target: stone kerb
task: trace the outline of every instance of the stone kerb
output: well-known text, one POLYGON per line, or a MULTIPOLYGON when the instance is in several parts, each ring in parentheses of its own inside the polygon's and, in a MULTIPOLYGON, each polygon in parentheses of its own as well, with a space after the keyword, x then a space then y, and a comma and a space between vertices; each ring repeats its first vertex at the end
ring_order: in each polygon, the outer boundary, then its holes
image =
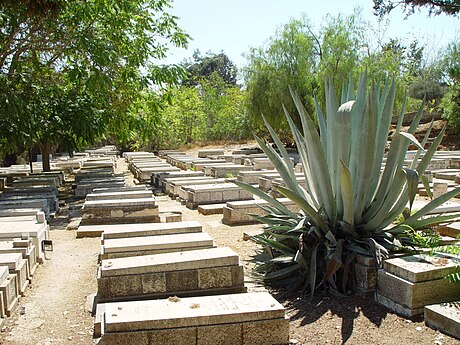
POLYGON ((246 166, 240 165, 234 164, 236 165, 216 166, 212 166, 211 169, 211 176, 218 178, 224 177, 229 174, 231 174, 235 176, 241 171, 250 171, 254 170, 252 166, 246 166))
POLYGON ((236 345, 289 344, 289 321, 285 316, 285 309, 269 294, 264 292, 238 294, 183 298, 179 300, 171 300, 167 299, 111 303, 105 304, 105 312, 102 325, 102 344, 124 344, 134 341, 139 345, 156 344, 185 344, 189 345, 228 344, 236 345))
POLYGON ((238 172, 237 177, 238 181, 239 181, 252 184, 258 184, 259 180, 259 177, 263 176, 267 174, 275 174, 279 176, 279 175, 276 170, 257 170, 253 171, 242 171, 238 172))
MULTIPOLYGON (((269 204, 265 200, 256 199, 258 200, 235 201, 227 202, 223 209, 223 216, 222 223, 229 225, 241 225, 256 224, 259 222, 251 215, 262 215, 265 213, 261 206, 265 206, 269 204)), ((284 205, 290 210, 294 212, 298 212, 299 210, 298 206, 293 202, 286 198, 281 198, 277 200, 284 205)))
POLYGON ((98 273, 98 301, 103 302, 141 299, 145 298, 166 298, 173 295, 181 297, 189 296, 234 293, 245 292, 243 267, 239 263, 238 255, 229 248, 217 248, 187 251, 180 253, 171 253, 103 260, 98 273))
POLYGON ((168 193, 170 197, 174 199, 174 198, 178 197, 186 201, 187 195, 187 190, 195 186, 204 185, 210 185, 226 183, 226 179, 223 178, 219 179, 215 179, 210 177, 203 177, 202 179, 198 180, 179 181, 172 183, 171 187, 168 193), (181 193, 181 189, 182 191, 184 193, 181 193))
MULTIPOLYGON (((230 183, 221 183, 223 184, 201 185, 190 186, 191 188, 187 189, 187 195, 185 203, 188 208, 195 208, 199 205, 217 203, 221 203, 226 201, 243 200, 249 200, 253 199, 253 195, 250 192, 230 183)), ((181 188, 184 189, 185 185, 181 188)))
POLYGON ((35 221, 25 221, 12 221, 4 222, 0 221, 0 240, 3 241, 8 240, 12 240, 26 236, 28 236, 32 243, 35 248, 36 261, 40 263, 44 263, 44 254, 42 248, 42 241, 48 238, 48 234, 49 226, 45 223, 38 223, 35 221))
POLYGON ((152 197, 148 198, 141 198, 122 200, 124 199, 98 200, 85 201, 82 211, 82 216, 81 225, 109 224, 124 223, 134 223, 159 222, 159 214, 158 207, 155 203, 155 199, 152 197))
POLYGON ((109 239, 105 239, 101 249, 101 259, 107 259, 155 254, 193 250, 200 249, 213 248, 214 244, 213 240, 206 232, 198 232, 196 233, 185 233, 169 235, 149 236, 123 238, 109 239))
POLYGON ((203 158, 205 158, 209 156, 223 155, 224 154, 224 150, 222 149, 204 149, 198 151, 198 157, 203 158))
POLYGON ((152 191, 146 190, 142 190, 140 191, 131 191, 109 192, 104 192, 91 194, 87 194, 86 199, 87 201, 104 200, 118 200, 133 199, 152 198, 153 196, 152 191))
POLYGON ((434 257, 421 255, 409 256, 385 260, 384 264, 384 268, 378 271, 378 281, 376 297, 377 301, 395 312, 408 317, 423 313, 425 305, 428 305, 456 300, 460 299, 460 285, 451 283, 450 281, 444 278, 446 274, 453 273, 456 269, 456 264, 446 257, 434 257))
POLYGON ((177 172, 164 172, 156 173, 152 174, 151 180, 151 184, 156 187, 158 187, 164 189, 165 187, 166 181, 168 181, 175 178, 182 178, 203 177, 204 173, 200 171, 179 171, 177 172))
POLYGON ((100 227, 102 230, 102 241, 109 239, 125 238, 134 237, 153 236, 177 234, 202 232, 202 227, 200 223, 196 221, 185 221, 183 222, 161 223, 119 224, 117 225, 97 226, 87 226, 90 227, 100 227))

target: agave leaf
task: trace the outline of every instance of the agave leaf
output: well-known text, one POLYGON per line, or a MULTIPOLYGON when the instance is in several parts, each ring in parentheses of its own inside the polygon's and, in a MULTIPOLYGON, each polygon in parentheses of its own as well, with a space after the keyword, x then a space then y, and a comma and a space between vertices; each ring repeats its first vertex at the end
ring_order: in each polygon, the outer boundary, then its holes
POLYGON ((404 168, 403 170, 405 173, 407 181, 407 185, 409 204, 409 209, 412 210, 412 208, 413 202, 417 193, 417 190, 419 178, 417 171, 410 169, 404 168))
POLYGON ((312 249, 310 262, 309 277, 311 293, 311 298, 313 298, 316 287, 317 267, 317 251, 320 244, 320 242, 315 243, 315 244, 312 249))
POLYGON ((452 198, 459 194, 460 194, 460 187, 457 187, 441 196, 432 200, 426 205, 407 219, 402 222, 402 224, 407 224, 412 226, 413 223, 420 218, 424 216, 452 198))
POLYGON ((269 262, 276 263, 281 263, 288 264, 293 262, 294 258, 294 256, 290 255, 283 255, 285 256, 281 256, 274 258, 270 259, 269 262))
POLYGON ((398 119, 396 127, 396 132, 400 132, 402 127, 402 125, 404 118, 406 106, 406 104, 407 98, 405 93, 403 99, 403 100, 400 113, 398 119))
POLYGON ((420 143, 415 137, 413 134, 406 132, 399 132, 398 134, 402 135, 408 139, 417 146, 419 150, 425 151, 423 147, 420 143))
POLYGON ((318 121, 320 132, 320 138, 324 152, 326 152, 327 148, 327 130, 326 119, 323 112, 322 111, 317 100, 316 95, 314 98, 316 113, 318 121))
POLYGON ((266 237, 262 234, 263 235, 255 235, 254 237, 258 243, 263 244, 269 245, 272 248, 280 252, 285 255, 289 255, 293 256, 295 254, 295 250, 275 240, 270 239, 266 237))
POLYGON ((425 189, 427 193, 427 194, 432 201, 433 198, 433 193, 432 193, 430 185, 428 179, 426 175, 422 175, 421 178, 421 180, 425 189))
POLYGON ((266 201, 274 207, 281 211, 285 214, 295 219, 298 217, 296 214, 291 211, 284 205, 274 198, 257 188, 247 183, 246 183, 239 181, 232 181, 233 183, 242 188, 248 191, 262 199, 266 201))
POLYGON ((288 171, 290 174, 292 179, 295 180, 295 173, 293 167, 293 165, 291 161, 288 153, 283 144, 276 133, 265 118, 264 116, 263 118, 265 125, 269 131, 271 136, 280 152, 288 171))
POLYGON ((326 231, 328 228, 324 220, 318 212, 312 207, 308 203, 308 202, 299 195, 288 189, 281 186, 277 188, 279 192, 291 200, 297 205, 311 217, 313 221, 321 230, 326 231))
POLYGON ((351 174, 348 168, 344 162, 340 160, 341 166, 340 164, 341 170, 340 179, 342 192, 343 206, 343 220, 349 224, 353 227, 354 225, 354 221, 353 198, 353 187, 351 179, 351 174))
MULTIPOLYGON (((433 127, 434 122, 434 118, 433 118, 430 123, 429 127, 426 132, 423 139, 421 144, 423 148, 425 147, 428 141, 431 131, 433 127)), ((417 165, 419 157, 420 157, 422 151, 419 148, 414 156, 414 157, 410 167, 411 169, 415 169, 417 165)))
MULTIPOLYGON (((330 218, 334 218, 333 211, 333 196, 330 176, 324 173, 328 170, 324 152, 320 143, 320 139, 315 125, 305 109, 298 95, 291 90, 291 94, 302 121, 305 138, 304 146, 308 151, 307 157, 309 161, 309 165, 315 175, 315 179, 317 182, 319 197, 318 203, 323 206, 326 212, 330 218)), ((302 143, 301 136, 291 118, 287 115, 287 119, 295 137, 297 142, 302 143)))
POLYGON ((265 280, 278 280, 287 277, 291 275, 300 269, 302 267, 298 264, 296 263, 292 265, 266 274, 263 278, 265 280))
POLYGON ((409 133, 413 134, 417 128, 419 124, 421 117, 422 117, 425 104, 425 98, 424 98, 408 130, 408 134, 409 133))
POLYGON ((411 227, 415 230, 429 226, 438 225, 436 224, 446 223, 450 221, 455 220, 460 218, 460 213, 455 213, 457 214, 442 215, 429 217, 418 220, 415 221, 411 223, 411 227))
POLYGON ((269 146, 260 138, 255 135, 254 136, 260 147, 268 157, 277 170, 281 177, 288 187, 294 190, 298 190, 298 184, 295 179, 293 179, 288 167, 283 160, 279 155, 273 148, 269 146))
POLYGON ((416 169, 419 175, 419 176, 423 175, 430 162, 432 158, 436 152, 437 148, 441 142, 447 127, 445 125, 443 128, 430 146, 428 150, 426 152, 421 161, 418 165, 416 169))

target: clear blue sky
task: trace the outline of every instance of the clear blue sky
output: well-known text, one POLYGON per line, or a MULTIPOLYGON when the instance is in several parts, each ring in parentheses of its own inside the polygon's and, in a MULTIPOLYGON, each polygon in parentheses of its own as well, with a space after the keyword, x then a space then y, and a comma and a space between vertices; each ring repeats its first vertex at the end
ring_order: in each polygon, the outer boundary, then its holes
MULTIPOLYGON (((190 43, 188 49, 171 49, 166 63, 179 63, 185 58, 190 58, 194 50, 199 49, 203 54, 209 50, 217 53, 223 50, 238 67, 244 66, 246 59, 241 55, 248 51, 250 47, 257 47, 263 45, 269 37, 273 35, 278 27, 288 22, 290 18, 300 18, 303 12, 318 29, 326 13, 336 16, 340 13, 347 15, 352 14, 355 7, 360 7, 364 19, 377 27, 378 20, 372 13, 373 0, 357 0, 353 1, 343 0, 227 0, 173 0, 172 7, 169 12, 179 17, 179 26, 194 38, 190 43)), ((460 39, 460 19, 442 15, 434 17, 427 17, 427 11, 417 12, 404 21, 404 15, 397 9, 384 19, 391 21, 384 38, 397 37, 407 42, 416 37, 431 54, 454 39, 460 39)))

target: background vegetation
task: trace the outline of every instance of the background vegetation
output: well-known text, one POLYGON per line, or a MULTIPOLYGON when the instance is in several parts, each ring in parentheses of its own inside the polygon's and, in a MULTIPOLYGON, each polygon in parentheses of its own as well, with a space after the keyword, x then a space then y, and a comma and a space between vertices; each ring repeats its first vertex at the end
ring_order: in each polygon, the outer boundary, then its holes
MULTIPOLYGON (((159 63, 166 55, 170 46, 186 47, 190 38, 177 24, 177 19, 168 13, 171 5, 169 0, 72 0, 29 0, 25 1, 1 1, 0 10, 0 154, 18 156, 30 150, 45 154, 61 150, 69 151, 99 142, 115 143, 126 149, 146 149, 171 148, 204 141, 225 141, 252 138, 251 131, 266 135, 261 113, 278 129, 282 140, 287 143, 293 141, 281 108, 283 103, 291 114, 296 114, 287 86, 296 90, 309 113, 314 116, 315 101, 324 105, 324 77, 331 76, 336 87, 341 91, 343 81, 367 69, 370 80, 382 81, 394 77, 396 88, 395 114, 401 109, 404 92, 408 90, 407 111, 416 110, 423 98, 427 99, 431 110, 440 111, 453 127, 460 133, 459 39, 435 53, 427 51, 425 43, 415 40, 405 45, 398 37, 380 39, 382 33, 363 20, 359 10, 348 16, 327 17, 319 28, 315 28, 306 16, 292 19, 271 35, 263 46, 251 48, 247 53, 247 64, 240 72, 224 52, 202 54, 198 51, 188 60, 179 65, 167 66, 159 63)), ((400 2, 374 1, 376 14, 385 17, 400 2)), ((458 2, 453 0, 446 8, 431 5, 433 15, 442 12, 452 15, 458 15, 458 2)), ((418 6, 430 6, 431 2, 409 2, 405 6, 408 15, 418 6)))

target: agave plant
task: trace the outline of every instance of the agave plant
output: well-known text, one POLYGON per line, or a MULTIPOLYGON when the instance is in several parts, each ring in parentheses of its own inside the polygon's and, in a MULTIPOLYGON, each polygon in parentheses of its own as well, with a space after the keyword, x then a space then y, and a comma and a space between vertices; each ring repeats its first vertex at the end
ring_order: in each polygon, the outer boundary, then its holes
POLYGON ((406 230, 414 231, 429 225, 447 221, 459 215, 440 216, 425 218, 428 213, 460 192, 459 187, 434 200, 413 214, 410 213, 418 185, 444 134, 444 128, 428 149, 424 150, 429 134, 419 143, 413 135, 421 118, 422 106, 407 131, 402 131, 404 104, 388 151, 385 155, 395 96, 395 82, 386 82, 383 87, 373 83, 368 88, 368 79, 365 72, 360 78, 355 96, 352 79, 342 86, 340 106, 331 80, 326 82, 326 108, 324 113, 316 100, 316 115, 319 126, 319 131, 296 93, 291 90, 291 94, 301 120, 301 128, 297 128, 286 108, 284 111, 297 147, 302 165, 305 179, 303 187, 298 183, 287 151, 273 128, 265 121, 277 150, 256 135, 257 142, 273 163, 286 185, 277 189, 280 193, 294 202, 301 209, 300 213, 294 213, 273 197, 250 185, 239 182, 234 182, 267 201, 269 206, 265 207, 266 215, 257 217, 259 221, 267 224, 264 233, 254 238, 262 245, 263 251, 256 256, 258 263, 256 270, 266 281, 286 284, 313 293, 320 285, 341 293, 353 290, 353 264, 357 255, 374 256, 379 262, 393 251, 399 250, 411 241, 406 230), (417 146, 418 150, 409 168, 404 166, 406 153, 410 144, 417 146), (400 224, 394 224, 394 219, 408 207, 406 218, 400 224))

